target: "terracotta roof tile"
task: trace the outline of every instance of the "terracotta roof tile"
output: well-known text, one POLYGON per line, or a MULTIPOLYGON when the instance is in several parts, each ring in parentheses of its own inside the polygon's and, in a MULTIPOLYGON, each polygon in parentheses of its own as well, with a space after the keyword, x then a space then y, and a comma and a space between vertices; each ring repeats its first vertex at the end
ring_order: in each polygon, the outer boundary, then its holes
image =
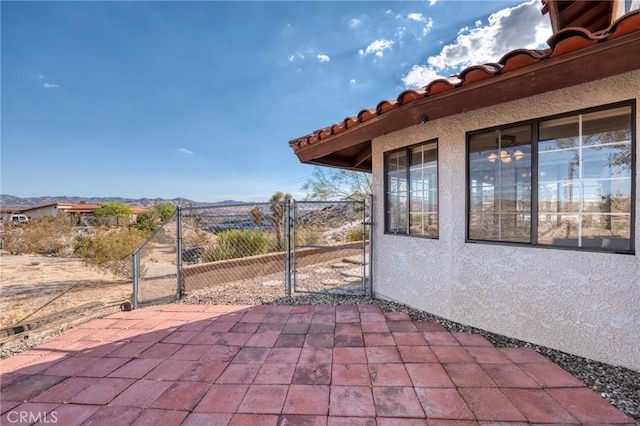
POLYGON ((379 103, 376 108, 376 113, 379 115, 387 112, 398 107, 399 106, 396 100, 384 100, 379 103))
POLYGON ((634 10, 622 16, 606 29, 601 31, 592 32, 584 28, 573 27, 563 29, 551 36, 547 42, 550 48, 542 50, 516 49, 507 53, 496 63, 469 66, 461 71, 459 75, 434 80, 420 88, 405 90, 399 94, 396 100, 383 100, 374 108, 363 109, 354 117, 347 117, 340 123, 293 140, 289 142, 291 147, 296 151, 316 142, 320 139, 324 139, 348 129, 358 126, 371 119, 419 99, 432 96, 495 77, 495 76, 531 66, 537 63, 561 56, 578 50, 587 48, 640 30, 640 10, 634 10))
POLYGON ((426 86, 426 91, 428 96, 432 96, 437 94, 443 92, 453 89, 457 86, 463 82, 458 78, 451 77, 446 79, 443 78, 434 80, 426 86))
POLYGON ((346 129, 346 125, 343 121, 343 123, 339 123, 335 124, 331 127, 331 133, 333 134, 337 134, 345 130, 346 129))
POLYGON ((318 138, 321 140, 326 138, 330 136, 331 135, 331 131, 330 128, 324 128, 326 129, 321 129, 318 133, 318 138))
POLYGON ((637 10, 624 15, 621 19, 616 20, 608 30, 610 32, 609 39, 614 39, 619 37, 640 30, 640 14, 637 10))
POLYGON ((376 110, 372 108, 368 108, 370 109, 364 109, 359 112, 357 116, 360 123, 367 121, 375 117, 376 115, 376 110))
POLYGON ((482 65, 478 65, 469 67, 465 69, 460 73, 460 77, 463 85, 469 84, 486 79, 492 77, 496 74, 501 70, 503 66, 499 64, 486 64, 482 65))
POLYGON ((426 91, 424 87, 419 89, 411 89, 401 92, 397 99, 398 104, 401 105, 407 104, 425 96, 426 96, 426 91))
POLYGON ((552 51, 549 57, 555 57, 597 44, 599 38, 606 38, 606 35, 597 35, 583 28, 566 28, 551 36, 547 42, 552 51))
POLYGON ((551 49, 541 50, 517 49, 505 54, 498 62, 503 65, 501 73, 505 73, 537 63, 550 55, 551 49))

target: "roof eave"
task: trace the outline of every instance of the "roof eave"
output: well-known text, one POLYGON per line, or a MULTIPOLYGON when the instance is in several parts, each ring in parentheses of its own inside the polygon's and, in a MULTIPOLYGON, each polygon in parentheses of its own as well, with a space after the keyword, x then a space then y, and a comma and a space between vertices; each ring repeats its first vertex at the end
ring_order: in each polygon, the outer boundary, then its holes
POLYGON ((377 116, 355 126, 298 149, 295 153, 301 162, 364 171, 371 171, 371 161, 357 165, 340 156, 340 152, 360 145, 359 150, 370 149, 372 139, 424 122, 425 117, 429 121, 524 98, 601 79, 640 68, 640 32, 637 31, 606 42, 550 58, 528 66, 440 93, 421 98, 377 116))

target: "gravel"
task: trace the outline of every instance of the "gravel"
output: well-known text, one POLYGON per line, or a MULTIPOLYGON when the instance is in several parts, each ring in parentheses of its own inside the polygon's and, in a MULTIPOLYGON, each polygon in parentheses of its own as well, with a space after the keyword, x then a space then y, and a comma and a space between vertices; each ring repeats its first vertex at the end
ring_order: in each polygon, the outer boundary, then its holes
MULTIPOLYGON (((287 305, 323 305, 376 304, 385 312, 405 312, 415 321, 432 321, 442 324, 447 330, 481 334, 497 347, 526 347, 534 350, 559 365, 634 420, 640 426, 640 373, 623 367, 615 366, 569 354, 556 350, 511 338, 461 324, 394 302, 374 298, 320 294, 306 294, 283 298, 283 285, 264 285, 266 276, 262 278, 233 283, 218 287, 202 289, 187 296, 178 302, 184 304, 204 304, 253 305, 264 304, 287 305)), ((283 283, 282 276, 275 276, 265 282, 276 282, 283 283)))

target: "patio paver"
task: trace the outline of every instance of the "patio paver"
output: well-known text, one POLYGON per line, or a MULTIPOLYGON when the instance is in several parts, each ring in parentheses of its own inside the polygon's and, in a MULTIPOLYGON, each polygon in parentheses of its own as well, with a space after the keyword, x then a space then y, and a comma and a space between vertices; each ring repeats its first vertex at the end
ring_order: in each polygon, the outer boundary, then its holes
POLYGON ((490 425, 563 424, 634 425, 633 421, 564 370, 530 348, 496 348, 481 335, 449 332, 439 324, 412 320, 403 312, 384 313, 375 305, 333 306, 214 306, 164 305, 115 314, 87 323, 19 355, 0 361, 2 412, 0 423, 15 424, 20 412, 56 416, 60 424, 149 425, 279 425, 448 425, 490 425))

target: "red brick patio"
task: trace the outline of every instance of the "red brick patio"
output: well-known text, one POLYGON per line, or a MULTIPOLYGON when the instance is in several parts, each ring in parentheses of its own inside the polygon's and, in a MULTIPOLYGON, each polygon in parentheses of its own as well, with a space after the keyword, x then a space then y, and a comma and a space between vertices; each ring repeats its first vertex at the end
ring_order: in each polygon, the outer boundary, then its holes
POLYGON ((1 361, 2 413, 0 424, 56 423, 64 426, 85 424, 117 426, 126 425, 421 425, 634 424, 631 420, 560 367, 528 348, 496 348, 480 335, 450 332, 434 322, 412 322, 405 313, 382 313, 376 305, 328 306, 248 306, 165 305, 116 314, 86 323, 38 347, 1 361))

